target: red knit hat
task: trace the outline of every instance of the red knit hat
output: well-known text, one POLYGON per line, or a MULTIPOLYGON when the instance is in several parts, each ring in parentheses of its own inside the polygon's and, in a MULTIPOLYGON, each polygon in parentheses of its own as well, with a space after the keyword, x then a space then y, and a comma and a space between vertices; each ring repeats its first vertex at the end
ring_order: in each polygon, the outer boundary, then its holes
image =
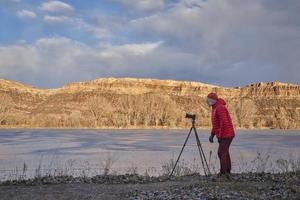
POLYGON ((217 101, 218 99, 218 97, 216 93, 210 93, 206 96, 209 98, 217 101))

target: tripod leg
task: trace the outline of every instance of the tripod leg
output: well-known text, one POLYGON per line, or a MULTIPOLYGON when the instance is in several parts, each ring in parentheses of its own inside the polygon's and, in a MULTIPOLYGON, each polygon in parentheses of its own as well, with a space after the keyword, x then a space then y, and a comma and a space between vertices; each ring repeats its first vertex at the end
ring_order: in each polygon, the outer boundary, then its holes
MULTIPOLYGON (((207 162, 205 155, 203 151, 203 150, 202 146, 201 149, 204 159, 205 163, 207 169, 208 175, 211 175, 210 169, 207 162)), ((201 145, 201 144, 200 143, 200 145, 201 145)))
POLYGON ((195 127, 194 129, 195 135, 198 149, 202 165, 204 172, 205 175, 207 175, 206 168, 205 166, 203 157, 202 152, 200 146, 202 144, 198 144, 200 143, 195 127))
POLYGON ((205 174, 206 176, 208 171, 208 175, 212 174, 210 172, 210 171, 205 155, 200 141, 196 128, 194 128, 196 138, 197 142, 197 144, 199 151, 199 152, 201 156, 202 154, 201 159, 203 166, 205 174), (203 157, 204 163, 202 160, 202 155, 203 157), (204 164, 205 162, 205 166, 204 164))
POLYGON ((185 141, 180 153, 172 170, 171 174, 168 176, 171 177, 172 176, 175 169, 180 158, 185 146, 186 146, 186 144, 191 133, 193 128, 191 128, 185 141))

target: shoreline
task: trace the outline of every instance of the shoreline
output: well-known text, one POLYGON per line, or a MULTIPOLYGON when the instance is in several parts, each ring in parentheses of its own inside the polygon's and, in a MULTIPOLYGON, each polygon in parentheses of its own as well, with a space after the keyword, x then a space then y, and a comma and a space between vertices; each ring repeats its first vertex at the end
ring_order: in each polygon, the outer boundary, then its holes
MULTIPOLYGON (((125 173, 123 174, 109 174, 105 175, 103 174, 92 176, 83 176, 61 175, 50 175, 38 176, 31 178, 23 178, 0 181, 0 187, 7 186, 23 186, 27 185, 31 186, 36 185, 61 184, 82 183, 87 183, 110 184, 119 184, 138 183, 142 184, 168 181, 181 180, 186 177, 191 177, 195 176, 199 177, 199 180, 214 181, 214 178, 218 178, 218 174, 203 175, 198 173, 194 173, 183 175, 177 175, 170 177, 167 174, 163 175, 154 176, 144 175, 133 173, 125 173)), ((285 176, 295 175, 300 179, 300 171, 288 171, 286 172, 274 172, 276 173, 268 172, 251 172, 231 173, 230 176, 232 178, 237 176, 244 179, 251 179, 257 176, 275 179, 277 180, 278 177, 285 176)), ((286 181, 286 179, 282 179, 282 181, 286 181)), ((224 180, 228 180, 225 177, 224 180)))
MULTIPOLYGON (((24 126, 16 127, 1 127, 0 125, 0 131, 3 130, 51 130, 173 130, 177 131, 184 130, 189 130, 190 128, 191 127, 184 128, 180 127, 176 128, 172 127, 100 127, 96 128, 86 127, 40 127, 28 127, 24 126)), ((287 129, 271 128, 267 127, 253 128, 241 128, 237 127, 239 128, 235 128, 235 130, 240 130, 245 131, 250 130, 248 131, 262 130, 266 130, 295 131, 300 131, 300 129, 287 129)), ((196 126, 197 129, 202 130, 211 130, 211 127, 198 127, 196 126)))
POLYGON ((34 200, 45 199, 49 200, 68 199, 76 200, 87 199, 128 199, 132 200, 139 199, 292 199, 300 199, 300 171, 290 172, 274 174, 266 173, 253 173, 231 174, 230 178, 219 178, 215 175, 208 176, 204 176, 197 174, 169 178, 167 177, 160 177, 140 176, 135 174, 96 176, 90 178, 86 177, 82 177, 76 178, 68 176, 53 177, 49 176, 29 180, 13 181, 4 183, 0 182, 0 194, 2 199, 8 200, 15 199, 34 200))

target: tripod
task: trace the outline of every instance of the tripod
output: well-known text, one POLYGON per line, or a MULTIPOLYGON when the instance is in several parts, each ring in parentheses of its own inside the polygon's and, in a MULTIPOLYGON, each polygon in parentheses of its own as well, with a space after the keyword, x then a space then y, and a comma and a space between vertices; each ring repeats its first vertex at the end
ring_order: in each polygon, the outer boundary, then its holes
POLYGON ((204 172, 205 176, 211 175, 209 167, 207 163, 207 161, 203 150, 201 145, 200 141, 195 125, 195 118, 192 118, 192 127, 191 127, 187 137, 182 148, 180 153, 175 164, 171 173, 169 176, 170 177, 172 176, 175 169, 183 151, 189 138, 192 131, 193 129, 195 134, 195 135, 200 157, 204 172))

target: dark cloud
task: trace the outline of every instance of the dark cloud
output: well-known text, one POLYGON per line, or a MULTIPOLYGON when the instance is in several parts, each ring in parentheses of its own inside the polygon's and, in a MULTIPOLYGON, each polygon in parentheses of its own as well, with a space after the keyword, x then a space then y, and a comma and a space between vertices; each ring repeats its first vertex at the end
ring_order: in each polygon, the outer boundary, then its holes
POLYGON ((132 21, 133 25, 139 34, 146 35, 151 38, 159 38, 165 42, 165 44, 189 53, 194 54, 194 57, 198 57, 197 61, 191 60, 189 65, 199 69, 190 77, 193 79, 204 77, 211 78, 203 80, 210 82, 217 82, 223 85, 232 85, 247 84, 256 81, 271 81, 275 80, 300 83, 300 73, 295 73, 296 70, 300 71, 299 59, 300 45, 299 47, 300 31, 299 27, 300 17, 300 10, 296 1, 291 2, 284 5, 287 2, 277 3, 271 3, 275 1, 238 1, 232 0, 224 2, 214 1, 202 2, 201 9, 187 7, 185 3, 179 3, 167 12, 132 21))

